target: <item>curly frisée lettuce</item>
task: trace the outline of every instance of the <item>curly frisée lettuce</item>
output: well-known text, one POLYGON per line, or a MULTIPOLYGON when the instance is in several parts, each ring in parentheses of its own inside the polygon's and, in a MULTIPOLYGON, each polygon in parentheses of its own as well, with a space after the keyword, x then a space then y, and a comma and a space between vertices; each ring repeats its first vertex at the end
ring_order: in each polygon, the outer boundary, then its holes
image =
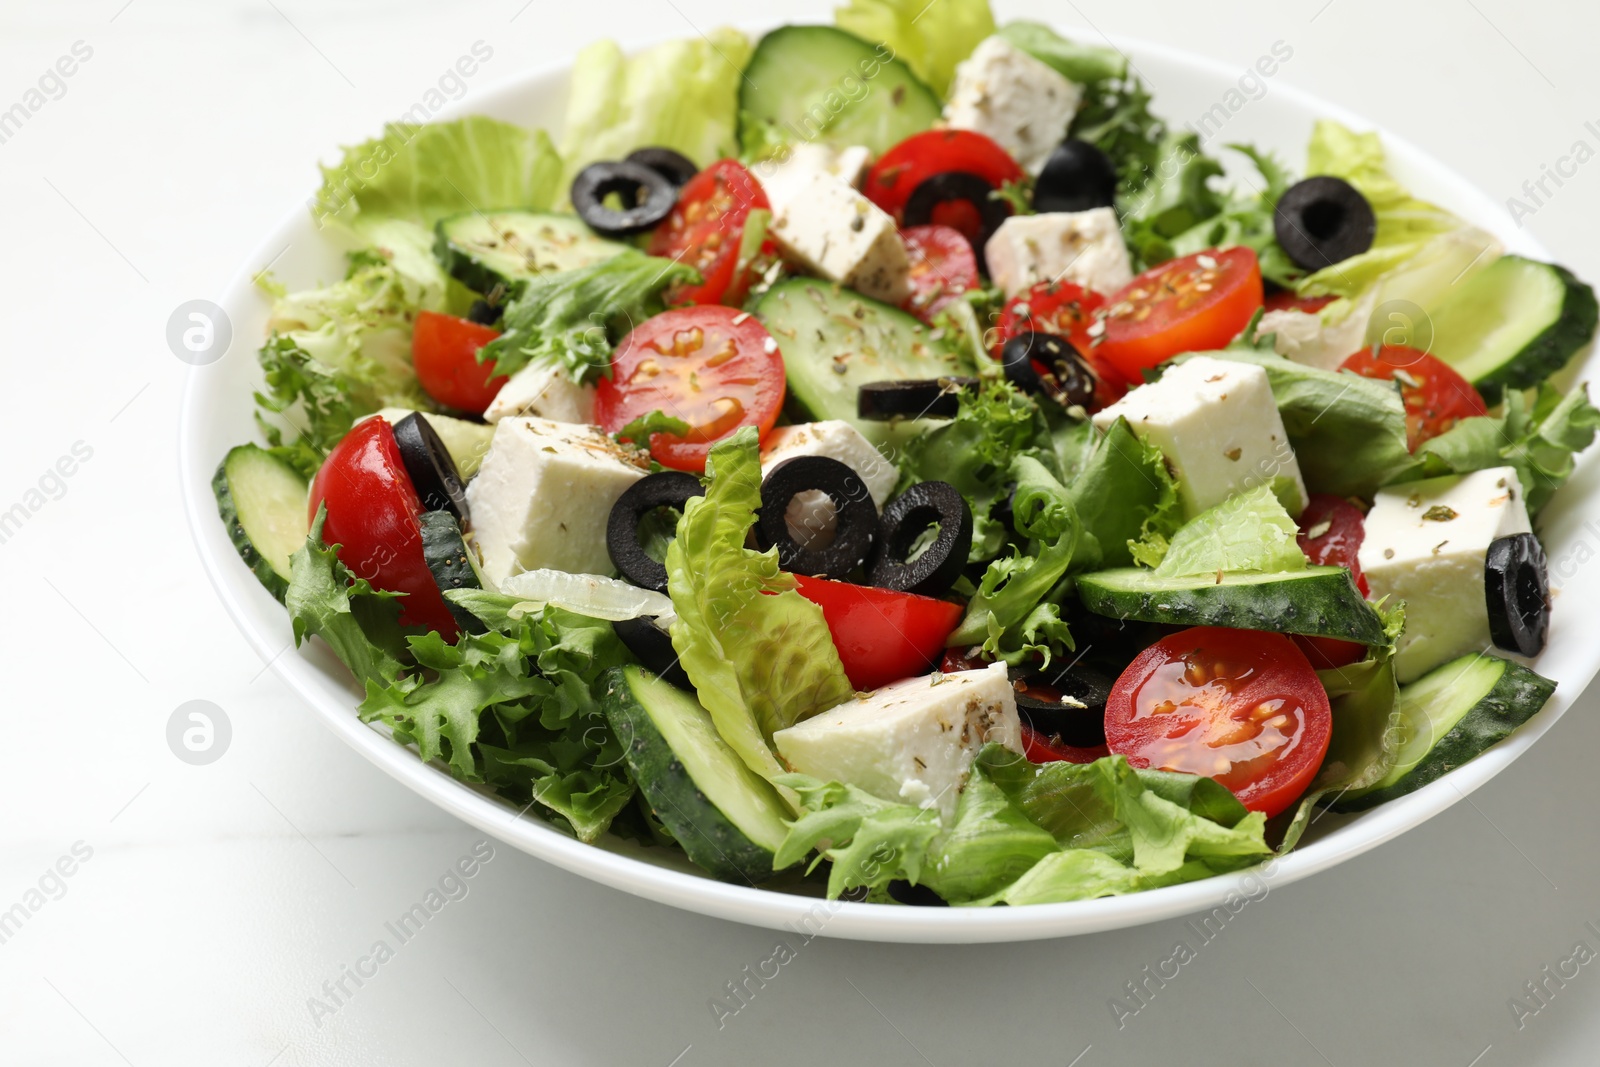
POLYGON ((710 449, 706 494, 688 501, 666 554, 669 593, 677 616, 669 631, 680 662, 720 734, 754 772, 772 781, 784 772, 769 743, 774 732, 848 700, 854 695, 820 608, 794 591, 794 578, 779 569, 776 550, 757 552, 744 547, 760 503, 761 468, 755 428, 747 427, 710 449))

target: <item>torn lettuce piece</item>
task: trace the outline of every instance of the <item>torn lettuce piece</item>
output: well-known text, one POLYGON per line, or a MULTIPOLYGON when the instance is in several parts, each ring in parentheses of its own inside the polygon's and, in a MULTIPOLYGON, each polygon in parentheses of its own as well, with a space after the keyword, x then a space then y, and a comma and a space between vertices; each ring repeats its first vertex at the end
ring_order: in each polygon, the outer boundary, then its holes
POLYGON ((1154 574, 1162 578, 1184 578, 1226 573, 1272 573, 1304 570, 1308 561, 1297 543, 1298 527, 1265 482, 1242 491, 1195 517, 1172 536, 1166 551, 1154 574))
POLYGON ((929 13, 927 0, 850 0, 835 10, 835 24, 868 42, 885 44, 940 98, 948 97, 957 64, 969 56, 979 43, 997 31, 988 0, 938 0, 938 10, 929 13))

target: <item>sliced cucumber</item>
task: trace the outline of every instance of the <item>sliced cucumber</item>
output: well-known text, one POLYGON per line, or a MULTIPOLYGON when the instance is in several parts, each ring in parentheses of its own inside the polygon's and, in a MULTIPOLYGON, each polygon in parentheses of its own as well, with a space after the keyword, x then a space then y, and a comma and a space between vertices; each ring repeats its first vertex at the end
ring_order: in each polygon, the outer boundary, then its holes
POLYGON ((1357 589, 1347 569, 1333 566, 1312 566, 1303 571, 1267 574, 1230 574, 1215 578, 1156 578, 1150 570, 1130 567, 1084 574, 1076 580, 1080 600, 1090 611, 1110 617, 1184 626, 1216 626, 1328 637, 1368 644, 1380 644, 1386 640, 1383 621, 1357 589))
POLYGON ((273 596, 283 601, 290 578, 290 556, 304 545, 310 528, 307 508, 308 482, 297 470, 268 451, 252 443, 232 448, 219 466, 213 481, 213 490, 220 515, 241 558, 273 596))
POLYGON ((1592 340, 1600 311, 1592 288, 1561 267, 1507 254, 1465 282, 1432 314, 1433 336, 1432 354, 1453 366, 1492 400, 1504 387, 1523 388, 1533 386, 1557 371, 1592 340))
POLYGON ((628 247, 596 236, 580 219, 570 215, 509 211, 486 213, 468 212, 441 219, 437 224, 434 251, 446 271, 471 290, 487 294, 499 286, 510 292, 532 277, 591 265, 614 257, 628 247))
POLYGON ((1416 790, 1476 757, 1500 741, 1542 708, 1557 685, 1524 666, 1494 656, 1471 654, 1445 664, 1400 689, 1397 709, 1402 735, 1396 764, 1384 778, 1366 790, 1351 790, 1332 806, 1338 811, 1361 811, 1416 790))
POLYGON ((930 339, 928 327, 904 311, 827 283, 810 279, 794 279, 772 286, 755 308, 756 316, 776 338, 783 356, 790 395, 809 417, 819 420, 842 419, 850 422, 869 439, 880 446, 920 432, 921 425, 914 422, 896 424, 860 419, 856 413, 859 386, 874 381, 936 378, 970 373, 970 362, 930 339))
MULTIPOLYGON (((495 430, 494 426, 426 411, 423 416, 438 435, 453 459, 463 480, 472 478, 477 472, 488 452, 495 430)), ((385 408, 375 413, 393 425, 414 412, 410 409, 396 408, 385 408)))
MULTIPOLYGON (((474 552, 468 545, 458 520, 452 512, 440 509, 423 513, 419 518, 424 559, 441 592, 463 589, 483 589, 484 585, 474 552)), ((469 632, 484 633, 487 628, 475 614, 446 597, 446 605, 458 624, 469 632)))
POLYGON ((635 665, 609 671, 603 706, 611 727, 624 746, 630 771, 653 811, 695 863, 722 880, 758 882, 772 877, 774 855, 787 834, 788 808, 773 786, 749 770, 742 759, 719 736, 710 716, 693 696, 635 665))
POLYGON ((841 147, 861 145, 880 155, 909 136, 929 129, 941 117, 941 102, 886 46, 872 44, 843 30, 826 26, 785 26, 765 35, 759 42, 745 70, 740 89, 740 139, 745 152, 760 155, 775 145, 821 141, 841 147))

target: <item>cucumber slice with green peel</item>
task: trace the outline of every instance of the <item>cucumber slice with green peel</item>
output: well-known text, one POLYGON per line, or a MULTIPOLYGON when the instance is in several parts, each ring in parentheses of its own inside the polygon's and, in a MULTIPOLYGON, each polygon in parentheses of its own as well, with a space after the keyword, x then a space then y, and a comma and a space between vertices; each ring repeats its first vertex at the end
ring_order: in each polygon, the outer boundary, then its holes
MULTIPOLYGON (((457 589, 483 589, 484 585, 474 552, 467 544, 460 524, 452 512, 442 509, 422 513, 419 519, 424 560, 441 592, 457 589)), ((446 605, 458 624, 469 632, 481 633, 486 631, 484 623, 470 611, 445 597, 446 605)))
POLYGON ((1431 316, 1433 331, 1431 354, 1445 361, 1476 386, 1493 403, 1504 388, 1532 387, 1562 368, 1593 339, 1600 310, 1592 288, 1561 267, 1506 254, 1462 284, 1431 316))
POLYGON ((623 745, 630 772, 653 811, 696 864, 722 880, 756 883, 772 877, 774 855, 787 835, 788 808, 773 786, 750 770, 739 755, 719 737, 710 715, 693 696, 638 666, 613 668, 606 677, 606 694, 601 702, 610 726, 623 745))
POLYGON ((870 382, 960 376, 971 372, 970 361, 930 339, 930 329, 908 313, 829 283, 810 279, 794 279, 774 285, 758 302, 753 313, 776 339, 783 356, 790 398, 808 415, 817 420, 841 419, 851 423, 869 440, 880 447, 915 435, 927 426, 926 422, 883 423, 858 417, 858 388, 870 382))
POLYGON ((1332 806, 1336 812, 1361 811, 1417 790, 1491 748, 1540 710, 1555 690, 1556 683, 1519 664, 1493 656, 1472 654, 1447 663, 1400 689, 1397 707, 1401 737, 1396 763, 1389 773, 1369 789, 1349 791, 1332 806))
POLYGON ((1183 626, 1216 626, 1335 638, 1370 645, 1387 641, 1383 620, 1357 589, 1347 569, 1335 566, 1313 566, 1301 571, 1260 574, 1224 574, 1219 577, 1159 578, 1147 569, 1130 567, 1083 574, 1076 579, 1079 598, 1088 610, 1108 617, 1183 626))
POLYGON ((309 532, 308 483, 298 470, 267 450, 251 443, 233 448, 219 466, 213 480, 213 490, 220 515, 241 558, 273 596, 283 601, 290 579, 290 557, 304 545, 309 532))
POLYGON ((911 135, 930 129, 943 113, 940 99, 885 45, 875 45, 834 26, 784 26, 765 35, 758 44, 744 72, 740 89, 740 141, 746 153, 761 156, 776 145, 820 141, 840 147, 862 145, 878 156, 911 135))
POLYGON ((446 271, 468 288, 487 295, 498 286, 512 293, 531 277, 587 266, 610 259, 626 250, 627 246, 599 237, 574 215, 513 211, 467 212, 442 219, 436 224, 434 252, 446 271))

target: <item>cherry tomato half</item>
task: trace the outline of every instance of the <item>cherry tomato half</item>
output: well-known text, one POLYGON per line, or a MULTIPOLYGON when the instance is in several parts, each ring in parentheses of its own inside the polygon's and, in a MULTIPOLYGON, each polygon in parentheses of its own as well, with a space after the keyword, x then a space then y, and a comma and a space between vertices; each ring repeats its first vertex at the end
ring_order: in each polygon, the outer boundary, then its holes
POLYGON ((971 244, 959 230, 947 226, 931 225, 909 227, 901 232, 911 265, 910 279, 913 291, 902 307, 930 325, 938 312, 965 292, 977 288, 980 283, 976 257, 971 244))
POLYGON ((686 422, 690 429, 684 437, 661 433, 651 435, 651 455, 666 467, 702 473, 710 447, 742 426, 755 425, 762 439, 771 430, 784 401, 786 382, 783 360, 775 340, 755 318, 732 307, 709 305, 672 309, 639 325, 616 348, 609 378, 602 379, 597 388, 593 417, 609 433, 617 433, 633 420, 659 410, 686 422))
MULTIPOLYGON (((1361 510, 1344 498, 1327 494, 1313 494, 1298 520, 1299 530, 1298 545, 1313 564, 1342 566, 1351 571, 1352 577, 1363 597, 1370 592, 1359 565, 1358 552, 1364 537, 1364 517, 1361 510)), ((1366 646, 1332 638, 1292 635, 1295 644, 1304 652, 1315 669, 1324 670, 1346 666, 1361 661, 1366 655, 1366 646)))
MULTIPOLYGON (((913 135, 887 151, 870 170, 863 187, 863 195, 894 217, 897 223, 903 222, 905 205, 921 183, 934 175, 955 171, 972 173, 997 188, 1024 179, 1024 171, 1004 149, 987 136, 969 130, 937 129, 913 135)), ((936 209, 932 222, 952 226, 972 241, 980 235, 981 226, 976 211, 966 204, 951 203, 936 209)))
POLYGON ((1231 790, 1247 808, 1274 816, 1301 796, 1318 771, 1332 735, 1329 700, 1310 663, 1286 636, 1275 633, 1199 626, 1166 637, 1141 653, 1117 679, 1106 707, 1106 729, 1109 751, 1126 756, 1132 766, 1210 776, 1231 790))
POLYGON ((1309 297, 1300 297, 1290 290, 1278 290, 1265 297, 1263 306, 1266 312, 1289 310, 1310 314, 1315 314, 1338 298, 1332 295, 1309 297))
POLYGON ((1066 338, 1085 359, 1100 381, 1096 395, 1096 407, 1105 407, 1122 396, 1133 382, 1125 378, 1120 370, 1105 360, 1095 345, 1091 331, 1106 301, 1103 295, 1070 282, 1043 282, 1006 302, 990 347, 993 357, 999 359, 1004 344, 1014 336, 1029 331, 1047 333, 1066 338))
POLYGON ((675 259, 693 266, 703 275, 703 283, 669 292, 668 303, 717 304, 737 305, 742 303, 756 277, 753 269, 739 270, 739 253, 749 212, 756 209, 771 210, 771 203, 755 177, 737 161, 727 159, 716 162, 689 181, 682 189, 673 211, 651 236, 648 250, 651 255, 675 259))
POLYGON ((1482 397, 1470 383, 1446 363, 1419 350, 1403 346, 1384 345, 1375 350, 1364 349, 1347 358, 1340 368, 1371 378, 1399 381, 1406 414, 1409 447, 1413 452, 1423 443, 1446 432, 1463 418, 1487 415, 1487 407, 1482 397))
POLYGON ((1104 311, 1105 331, 1098 353, 1131 381, 1142 381, 1142 371, 1181 353, 1222 349, 1247 326, 1255 311, 1263 306, 1263 282, 1257 258, 1252 249, 1238 247, 1226 250, 1202 252, 1170 261, 1143 273, 1110 298, 1104 311))
POLYGON ((478 415, 485 411, 508 378, 494 375, 494 362, 480 363, 476 357, 478 350, 500 335, 498 330, 465 319, 430 311, 420 311, 415 320, 412 341, 413 362, 418 381, 431 397, 445 406, 478 415))
POLYGON ((850 682, 858 690, 870 690, 929 671, 944 652, 945 643, 966 612, 961 604, 895 591, 818 578, 796 575, 798 593, 820 606, 850 682))
POLYGON ((338 558, 358 578, 367 579, 375 588, 407 594, 400 601, 402 624, 427 626, 453 642, 459 630, 424 559, 419 519, 423 506, 406 472, 390 425, 381 418, 370 418, 356 425, 331 451, 310 486, 309 513, 313 520, 320 505, 328 505, 323 534, 325 543, 339 545, 338 558))

